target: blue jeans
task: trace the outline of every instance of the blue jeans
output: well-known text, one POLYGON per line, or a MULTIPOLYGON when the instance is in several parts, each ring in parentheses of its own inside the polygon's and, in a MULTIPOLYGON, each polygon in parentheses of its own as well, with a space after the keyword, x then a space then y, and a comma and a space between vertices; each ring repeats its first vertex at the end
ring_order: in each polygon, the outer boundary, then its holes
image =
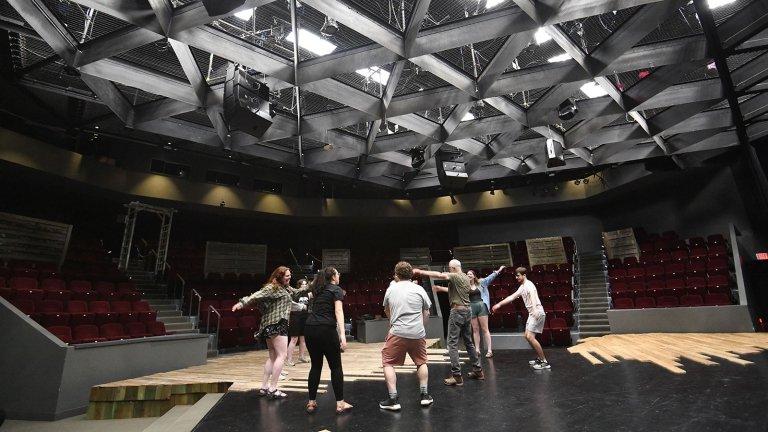
POLYGON ((467 350, 470 361, 476 371, 482 369, 479 356, 477 356, 475 346, 472 339, 471 326, 471 317, 470 308, 464 309, 451 309, 448 322, 448 350, 451 363, 451 371, 453 376, 461 375, 461 368, 458 350, 459 337, 461 337, 467 350))

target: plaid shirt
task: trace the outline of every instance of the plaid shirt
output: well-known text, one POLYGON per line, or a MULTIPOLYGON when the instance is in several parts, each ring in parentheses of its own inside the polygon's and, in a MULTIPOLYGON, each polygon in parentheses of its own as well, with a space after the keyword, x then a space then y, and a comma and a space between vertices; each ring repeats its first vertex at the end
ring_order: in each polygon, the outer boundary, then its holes
POLYGON ((259 302, 262 304, 262 317, 260 327, 262 329, 269 325, 275 324, 279 322, 283 319, 287 320, 289 318, 291 302, 298 299, 300 295, 310 290, 309 286, 302 290, 290 287, 282 287, 278 285, 267 284, 260 290, 248 296, 244 297, 240 300, 244 307, 252 303, 259 302))

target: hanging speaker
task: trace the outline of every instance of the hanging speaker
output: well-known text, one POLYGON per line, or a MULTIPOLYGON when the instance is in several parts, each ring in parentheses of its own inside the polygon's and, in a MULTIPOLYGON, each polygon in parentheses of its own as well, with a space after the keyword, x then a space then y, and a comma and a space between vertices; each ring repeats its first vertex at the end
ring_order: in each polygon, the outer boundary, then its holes
POLYGON ((448 190, 453 190, 457 191, 463 189, 468 181, 468 175, 465 163, 451 160, 449 155, 439 152, 436 156, 436 163, 438 178, 441 186, 448 190))
POLYGON ((565 166, 566 164, 564 157, 564 151, 563 147, 561 143, 551 138, 546 140, 546 145, 547 167, 550 168, 556 167, 565 166))
POLYGON ((225 15, 241 6, 245 4, 245 0, 203 0, 202 2, 209 16, 214 17, 214 16, 225 15))
POLYGON ((272 124, 274 113, 273 108, 269 101, 270 95, 269 87, 252 76, 244 69, 238 65, 230 64, 227 70, 224 92, 224 117, 230 130, 238 130, 256 137, 261 137, 272 124))

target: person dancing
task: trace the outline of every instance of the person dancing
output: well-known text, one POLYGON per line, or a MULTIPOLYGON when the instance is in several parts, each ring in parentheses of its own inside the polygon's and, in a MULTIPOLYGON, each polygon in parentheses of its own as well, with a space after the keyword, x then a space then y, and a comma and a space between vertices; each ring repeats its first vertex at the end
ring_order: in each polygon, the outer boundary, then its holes
POLYGON ((479 279, 472 269, 467 272, 470 282, 470 305, 472 321, 473 338, 475 343, 477 356, 480 356, 481 341, 480 336, 482 334, 486 349, 486 358, 493 357, 491 337, 488 325, 488 318, 490 307, 489 286, 506 266, 502 266, 486 277, 479 279))
POLYGON ((298 298, 301 294, 309 290, 308 286, 302 290, 290 287, 291 273, 289 267, 281 266, 273 271, 265 285, 258 291, 241 299, 231 308, 234 312, 254 303, 260 303, 262 307, 262 318, 260 324, 260 329, 255 336, 265 341, 268 347, 269 357, 265 363, 262 382, 258 395, 270 397, 272 399, 286 399, 287 394, 277 389, 277 384, 282 371, 287 352, 288 340, 287 336, 289 315, 292 305, 299 306, 293 300, 298 298))
POLYGON ((331 370, 331 382, 336 400, 336 413, 340 414, 350 410, 354 407, 345 401, 343 391, 344 379, 341 358, 341 352, 345 350, 347 345, 344 325, 343 300, 344 294, 339 286, 340 278, 339 272, 334 267, 325 267, 316 277, 311 285, 313 297, 310 303, 310 312, 305 325, 305 338, 311 361, 311 366, 308 379, 309 400, 306 406, 306 411, 311 414, 317 410, 316 397, 323 365, 324 356, 331 370))
POLYGON ((386 291, 383 302, 385 313, 389 318, 391 327, 386 338, 385 344, 381 351, 383 367, 389 398, 379 403, 379 408, 398 412, 401 408, 396 387, 397 378, 394 366, 403 366, 406 352, 416 366, 420 389, 420 405, 424 407, 430 406, 433 402, 433 398, 428 394, 428 376, 426 338, 425 324, 429 318, 431 303, 424 289, 411 281, 413 274, 413 267, 407 262, 401 261, 396 264, 394 271, 394 281, 386 291))
POLYGON ((471 319, 469 307, 470 303, 469 299, 470 283, 468 276, 462 270, 460 261, 453 259, 448 264, 449 272, 428 271, 417 269, 413 270, 414 276, 421 276, 430 277, 435 279, 448 280, 448 288, 432 285, 433 292, 447 292, 451 308, 448 321, 448 350, 451 363, 451 376, 444 380, 444 384, 448 386, 459 386, 463 385, 458 349, 459 338, 463 339, 473 370, 467 374, 470 379, 484 380, 484 375, 481 364, 480 358, 477 354, 471 333, 471 319))
MULTIPOLYGON (((299 346, 299 356, 298 361, 301 363, 307 363, 310 361, 305 357, 306 349, 304 334, 304 328, 308 313, 305 309, 297 311, 290 312, 288 335, 290 339, 289 341, 286 361, 289 366, 295 366, 296 363, 293 360, 293 353, 297 343, 299 346)), ((307 290, 308 280, 303 278, 296 283, 299 290, 307 290)), ((308 297, 301 297, 298 302, 305 304, 308 302, 308 297)))
POLYGON ((516 280, 520 285, 516 292, 502 300, 491 308, 494 313, 504 306, 521 296, 528 311, 528 317, 525 330, 525 338, 537 354, 537 358, 528 362, 533 368, 539 370, 552 368, 545 358, 543 350, 540 344, 536 339, 535 335, 543 332, 546 314, 539 298, 536 287, 532 282, 528 280, 526 274, 528 270, 524 267, 519 267, 515 269, 516 280))

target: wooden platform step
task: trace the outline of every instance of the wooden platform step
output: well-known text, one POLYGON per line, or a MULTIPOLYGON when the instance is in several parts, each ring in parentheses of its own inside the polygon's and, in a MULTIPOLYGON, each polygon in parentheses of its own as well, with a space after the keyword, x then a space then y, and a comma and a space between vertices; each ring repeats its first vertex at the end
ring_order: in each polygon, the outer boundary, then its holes
POLYGON ((196 383, 164 384, 132 385, 122 385, 114 386, 110 385, 96 386, 91 389, 90 402, 86 415, 89 420, 136 418, 139 417, 158 417, 163 415, 176 405, 191 405, 196 403, 209 393, 225 393, 233 383, 229 382, 198 382, 196 383))

